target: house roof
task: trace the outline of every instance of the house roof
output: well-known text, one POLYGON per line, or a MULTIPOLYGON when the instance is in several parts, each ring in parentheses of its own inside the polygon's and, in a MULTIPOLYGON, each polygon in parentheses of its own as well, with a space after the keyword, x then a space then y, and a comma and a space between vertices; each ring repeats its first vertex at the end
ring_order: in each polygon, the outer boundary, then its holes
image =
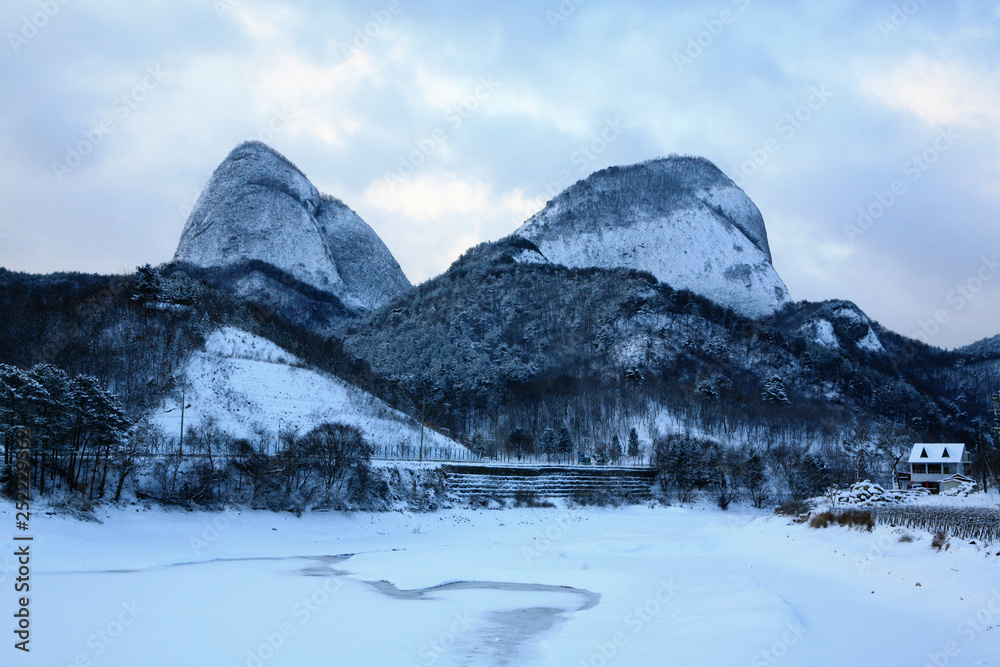
POLYGON ((908 461, 910 463, 936 463, 961 462, 965 460, 965 445, 960 443, 918 443, 913 446, 908 461))

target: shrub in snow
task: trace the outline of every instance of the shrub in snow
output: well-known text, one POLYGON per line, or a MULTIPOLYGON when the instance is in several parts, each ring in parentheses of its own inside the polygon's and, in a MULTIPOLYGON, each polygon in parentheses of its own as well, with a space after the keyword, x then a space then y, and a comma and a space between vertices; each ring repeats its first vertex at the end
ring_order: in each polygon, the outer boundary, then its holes
POLYGON ((852 527, 865 530, 870 531, 874 528, 875 522, 871 512, 853 509, 850 509, 839 513, 828 510, 811 516, 809 522, 809 526, 813 528, 825 528, 832 524, 836 524, 840 526, 852 527))
POLYGON ((849 509, 841 513, 837 516, 837 521, 838 525, 852 527, 869 531, 873 530, 875 523, 871 512, 853 509, 849 509))
POLYGON ((809 521, 809 526, 813 528, 826 528, 836 519, 836 515, 830 511, 826 511, 812 516, 809 521))
POLYGON ((943 548, 946 549, 949 547, 948 540, 948 534, 945 530, 941 529, 934 533, 931 544, 932 548, 939 550, 943 548))
POLYGON ((809 515, 812 510, 810 504, 802 500, 789 500, 778 506, 775 510, 775 514, 792 517, 800 520, 809 515))

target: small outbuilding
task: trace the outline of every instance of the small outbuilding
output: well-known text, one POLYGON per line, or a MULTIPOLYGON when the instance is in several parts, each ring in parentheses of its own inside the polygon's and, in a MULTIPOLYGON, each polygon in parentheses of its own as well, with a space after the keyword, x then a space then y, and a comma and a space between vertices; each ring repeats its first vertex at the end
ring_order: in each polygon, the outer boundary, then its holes
POLYGON ((968 476, 963 474, 956 473, 956 474, 946 478, 940 481, 940 492, 944 492, 960 488, 966 485, 970 488, 975 486, 975 480, 968 476))
POLYGON ((965 477, 970 463, 965 444, 957 443, 934 444, 928 443, 918 443, 913 446, 908 461, 910 472, 910 487, 923 486, 935 493, 942 491, 942 482, 954 476, 965 477))

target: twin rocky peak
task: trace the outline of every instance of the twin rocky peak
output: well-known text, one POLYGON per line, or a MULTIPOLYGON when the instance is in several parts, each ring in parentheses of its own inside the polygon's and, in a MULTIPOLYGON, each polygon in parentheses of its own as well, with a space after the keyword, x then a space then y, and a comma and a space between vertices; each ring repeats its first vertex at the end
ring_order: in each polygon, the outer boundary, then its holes
MULTIPOLYGON (((764 222, 758 209, 743 191, 708 160, 690 157, 670 157, 625 167, 614 167, 600 171, 566 189, 513 233, 538 248, 521 254, 520 261, 559 263, 570 267, 629 268, 646 272, 677 289, 687 289, 754 319, 769 315, 789 301, 788 291, 773 268, 764 222)), ((293 320, 305 320, 320 326, 377 309, 412 287, 394 257, 375 232, 357 214, 338 199, 320 193, 293 163, 261 142, 247 142, 234 149, 212 175, 185 226, 173 261, 293 320)))

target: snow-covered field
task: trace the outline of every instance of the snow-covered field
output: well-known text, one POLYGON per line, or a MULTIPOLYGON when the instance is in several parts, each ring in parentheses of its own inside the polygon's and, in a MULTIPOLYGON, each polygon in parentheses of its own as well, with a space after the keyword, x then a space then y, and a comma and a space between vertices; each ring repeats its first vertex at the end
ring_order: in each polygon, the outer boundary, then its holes
MULTIPOLYGON (((31 577, 31 654, 13 650, 13 543, 7 540, 0 591, 4 665, 295 665, 590 665, 1000 665, 1000 548, 957 544, 942 552, 932 551, 928 535, 915 533, 913 542, 899 542, 900 531, 882 528, 868 534, 841 528, 814 530, 778 517, 696 508, 453 510, 427 514, 281 514, 258 512, 205 513, 136 508, 97 510, 103 525, 37 512, 32 516, 31 577)), ((13 509, 0 505, 0 524, 14 528, 13 509)))

